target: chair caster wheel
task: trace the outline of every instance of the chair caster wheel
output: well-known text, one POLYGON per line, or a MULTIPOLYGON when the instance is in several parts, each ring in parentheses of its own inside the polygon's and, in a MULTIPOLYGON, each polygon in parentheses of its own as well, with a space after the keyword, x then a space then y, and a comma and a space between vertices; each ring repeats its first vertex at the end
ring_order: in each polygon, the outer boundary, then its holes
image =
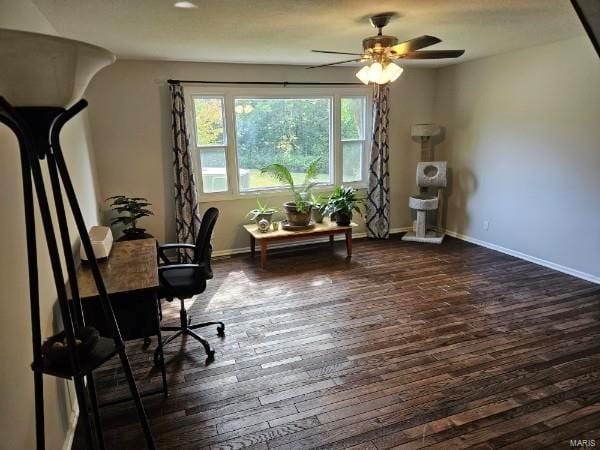
POLYGON ((213 350, 211 350, 211 351, 207 353, 207 357, 205 363, 207 365, 208 365, 215 361, 214 360, 215 351, 213 350))
POLYGON ((160 361, 159 348, 159 346, 155 351, 153 357, 153 361, 155 366, 159 366, 160 361))
POLYGON ((217 329, 217 336, 220 337, 224 337, 225 335, 225 329, 224 325, 222 326, 218 326, 217 329))

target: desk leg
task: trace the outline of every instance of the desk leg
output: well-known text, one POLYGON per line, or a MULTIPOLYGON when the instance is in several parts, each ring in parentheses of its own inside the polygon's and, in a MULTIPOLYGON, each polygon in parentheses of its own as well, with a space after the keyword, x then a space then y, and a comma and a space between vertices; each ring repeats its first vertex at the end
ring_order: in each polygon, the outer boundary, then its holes
POLYGON ((352 255, 352 229, 350 229, 345 232, 346 247, 347 251, 347 256, 350 258, 352 255))
POLYGON ((261 250, 261 267, 263 270, 266 266, 267 258, 267 240, 263 239, 260 240, 261 250))
POLYGON ((330 234, 332 235, 329 235, 329 241, 331 246, 333 246, 334 242, 334 234, 330 234))
MULTIPOLYGON (((157 314, 156 318, 157 332, 157 347, 156 351, 158 352, 160 368, 161 372, 163 387, 163 395, 166 399, 168 396, 168 388, 166 371, 164 353, 164 349, 161 328, 160 320, 162 319, 162 313, 161 302, 157 295, 155 297, 155 301, 157 314)), ((154 361, 156 365, 156 352, 155 354, 154 361)))
POLYGON ((256 240, 251 234, 250 236, 250 243, 251 257, 254 258, 255 256, 255 248, 256 240))

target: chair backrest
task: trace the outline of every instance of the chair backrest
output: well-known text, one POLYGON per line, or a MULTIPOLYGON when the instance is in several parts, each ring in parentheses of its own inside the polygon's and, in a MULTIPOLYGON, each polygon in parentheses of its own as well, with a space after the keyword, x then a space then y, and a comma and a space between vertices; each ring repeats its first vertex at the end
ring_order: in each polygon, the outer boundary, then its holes
POLYGON ((216 223, 220 211, 214 207, 210 207, 204 214, 201 221, 201 226, 196 241, 193 263, 197 264, 204 263, 210 266, 211 249, 212 251, 211 242, 212 233, 216 223))

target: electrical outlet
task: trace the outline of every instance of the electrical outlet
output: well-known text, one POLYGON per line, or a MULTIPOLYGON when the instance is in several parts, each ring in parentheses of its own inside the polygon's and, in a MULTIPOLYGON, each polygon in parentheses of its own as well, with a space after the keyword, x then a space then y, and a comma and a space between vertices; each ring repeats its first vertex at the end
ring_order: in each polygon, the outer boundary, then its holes
POLYGON ((483 220, 483 229, 487 231, 489 228, 489 221, 485 220, 484 222, 483 220))

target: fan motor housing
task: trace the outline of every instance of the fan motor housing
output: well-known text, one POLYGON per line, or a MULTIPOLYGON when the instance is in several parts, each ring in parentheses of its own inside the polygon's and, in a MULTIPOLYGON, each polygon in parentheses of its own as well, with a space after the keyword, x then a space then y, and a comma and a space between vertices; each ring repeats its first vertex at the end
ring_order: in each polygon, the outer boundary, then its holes
POLYGON ((363 40, 363 49, 366 51, 370 50, 375 51, 378 49, 384 50, 387 47, 395 46, 398 42, 397 37, 386 35, 369 36, 363 40))

